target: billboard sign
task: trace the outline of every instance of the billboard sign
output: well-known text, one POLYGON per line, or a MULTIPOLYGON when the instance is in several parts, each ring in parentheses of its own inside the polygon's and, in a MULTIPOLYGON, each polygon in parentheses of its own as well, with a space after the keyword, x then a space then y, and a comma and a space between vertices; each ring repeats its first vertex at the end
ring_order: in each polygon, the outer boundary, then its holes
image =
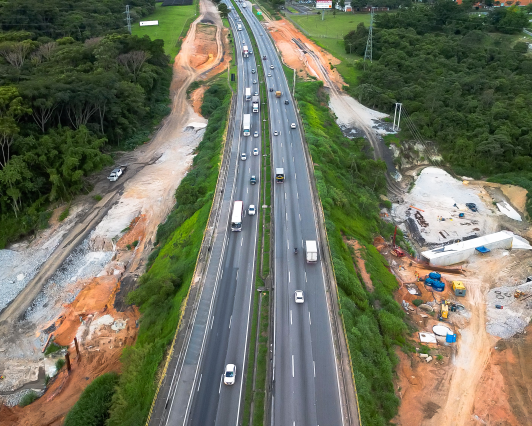
POLYGON ((140 21, 140 26, 158 26, 158 20, 154 21, 140 21))
POLYGON ((316 8, 319 9, 332 9, 332 0, 317 0, 316 3, 316 8))

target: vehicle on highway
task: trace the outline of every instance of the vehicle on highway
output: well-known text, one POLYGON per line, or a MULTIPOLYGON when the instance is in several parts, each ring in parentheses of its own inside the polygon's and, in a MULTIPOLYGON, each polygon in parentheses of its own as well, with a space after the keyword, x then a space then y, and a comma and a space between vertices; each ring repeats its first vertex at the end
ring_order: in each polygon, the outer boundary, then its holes
POLYGON ((258 137, 259 135, 258 131, 255 131, 254 133, 254 137, 258 137))
POLYGON ((255 80, 253 80, 253 84, 257 84, 257 81, 255 80))
POLYGON ((242 25, 240 24, 237 25, 237 30, 240 31, 242 31, 242 25))
POLYGON ((295 293, 295 303, 300 304, 304 303, 304 295, 302 290, 296 290, 295 293))
POLYGON ((234 204, 233 211, 231 219, 231 231, 241 231, 242 229, 243 202, 241 201, 235 201, 234 204))
POLYGON ((253 74, 255 74, 256 70, 254 69, 252 69, 251 72, 253 74))
POLYGON ((282 94, 281 91, 276 91, 276 97, 279 98, 280 98, 282 94))
POLYGON ((274 70, 272 69, 274 69, 274 65, 270 65, 270 69, 274 70))
POLYGON ((274 131, 274 136, 278 136, 279 134, 279 132, 278 131, 274 131))
POLYGON ((251 88, 246 88, 245 91, 245 99, 247 100, 251 100, 251 88))
POLYGON ((250 184, 253 185, 257 183, 257 180, 255 175, 252 175, 250 179, 250 184))
POLYGON ((289 103, 289 100, 285 100, 284 103, 286 105, 290 104, 289 103))
POLYGON ((296 127, 296 123, 292 123, 291 126, 292 129, 295 129, 296 127))
POLYGON ((275 90, 272 88, 270 88, 269 91, 272 92, 275 90))
POLYGON ((258 92, 256 90, 254 93, 254 96, 258 96, 258 92))
POLYGON ((270 77, 273 75, 270 73, 269 72, 267 76, 270 77))
POLYGON ((266 55, 263 55, 262 59, 265 60, 267 59, 266 55))
POLYGON ((255 205, 249 205, 248 211, 248 215, 250 215, 251 216, 256 214, 256 210, 255 205))
POLYGON ((125 167, 120 167, 112 170, 112 171, 108 177, 107 179, 112 182, 113 182, 119 179, 120 176, 124 173, 125 167))
POLYGON ((317 246, 317 242, 313 240, 308 240, 305 242, 306 254, 306 262, 308 263, 312 263, 317 262, 318 256, 317 246))
POLYGON ((224 378, 224 384, 228 385, 232 385, 235 383, 236 377, 236 365, 232 364, 228 364, 225 369, 224 378))
POLYGON ((249 136, 250 134, 251 116, 250 114, 244 114, 243 117, 243 136, 249 136))
POLYGON ((254 148, 253 150, 253 154, 254 156, 258 156, 259 152, 258 148, 254 148))
POLYGON ((253 53, 253 52, 250 48, 249 53, 251 56, 253 53))
POLYGON ((284 169, 282 168, 276 168, 275 171, 275 178, 277 183, 283 183, 285 178, 284 171, 284 169))
POLYGON ((244 161, 248 158, 247 157, 246 153, 242 152, 244 153, 241 153, 241 160, 244 161))

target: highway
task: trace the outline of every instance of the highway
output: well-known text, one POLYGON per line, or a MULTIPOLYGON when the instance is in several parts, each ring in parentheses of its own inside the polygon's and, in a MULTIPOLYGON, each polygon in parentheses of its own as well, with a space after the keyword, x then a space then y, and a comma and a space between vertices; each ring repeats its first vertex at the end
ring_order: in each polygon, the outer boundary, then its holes
POLYGON ((321 249, 323 244, 318 238, 315 209, 312 198, 302 136, 293 100, 275 48, 267 33, 252 14, 250 3, 244 8, 238 3, 255 36, 259 49, 247 58, 243 58, 242 45, 252 48, 245 26, 238 32, 236 11, 228 14, 237 54, 238 72, 238 91, 230 135, 231 153, 218 225, 215 231, 203 286, 194 315, 186 332, 183 352, 173 356, 165 381, 164 391, 160 395, 150 425, 187 426, 228 426, 241 424, 244 398, 244 374, 247 364, 252 300, 257 256, 258 216, 244 216, 242 232, 231 232, 230 221, 234 201, 241 200, 246 210, 251 203, 259 209, 260 173, 260 156, 251 155, 254 147, 260 148, 261 125, 260 114, 251 112, 251 101, 245 101, 245 88, 251 88, 252 94, 260 89, 254 81, 265 80, 268 94, 269 122, 272 147, 272 168, 284 167, 286 179, 284 184, 273 184, 274 232, 274 320, 272 424, 282 426, 338 426, 344 424, 341 406, 335 353, 327 304, 324 273, 322 263, 309 264, 305 263, 304 240, 316 240, 321 249), (232 387, 223 384, 224 366, 230 363, 237 365, 236 382, 232 387), (251 114, 251 136, 243 136, 242 128, 243 114, 251 114), (293 294, 297 288, 304 291, 306 303, 296 305, 293 294), (257 176, 258 184, 250 185, 251 174, 257 176), (248 154, 245 161, 240 160, 241 152, 248 154), (275 96, 277 89, 283 93, 280 99, 275 96), (294 253, 294 247, 299 247, 299 255, 294 253), (257 130, 260 137, 252 136, 257 130))
POLYGON ((336 426, 344 424, 333 340, 326 298, 325 280, 322 263, 306 264, 303 249, 305 240, 317 240, 320 248, 326 243, 318 240, 315 207, 313 203, 301 132, 297 118, 295 106, 278 55, 271 39, 252 12, 249 1, 244 9, 238 2, 254 34, 258 45, 263 64, 269 71, 272 64, 271 77, 266 78, 268 87, 283 92, 280 100, 269 89, 270 133, 279 132, 279 136, 272 136, 273 168, 284 167, 286 183, 274 185, 274 288, 275 298, 273 391, 272 406, 273 425, 336 426), (305 304, 295 305, 294 293, 297 288, 304 291, 305 304), (296 123, 297 129, 290 129, 291 123, 296 123), (299 248, 299 254, 294 253, 295 246, 299 248))
POLYGON ((172 381, 164 412, 151 424, 168 425, 237 425, 241 414, 244 386, 243 373, 246 367, 253 292, 259 217, 246 215, 249 205, 254 204, 259 210, 261 125, 260 113, 252 113, 251 100, 246 101, 244 95, 246 86, 258 92, 258 84, 252 83, 259 78, 250 71, 256 67, 254 55, 243 58, 243 44, 251 47, 249 37, 244 29, 236 32, 235 12, 230 17, 237 54, 238 70, 238 90, 232 134, 230 164, 222 204, 222 210, 211 253, 205 281, 182 364, 174 371, 168 371, 172 381), (236 200, 243 201, 245 212, 241 232, 232 232, 230 223, 233 206, 236 200), (230 363, 236 365, 236 383, 232 386, 223 385, 223 374, 225 366, 230 363), (242 126, 243 114, 251 114, 251 136, 243 136, 242 126), (249 178, 254 174, 257 178, 257 184, 251 186, 249 178), (254 147, 260 148, 258 157, 252 154, 254 147), (241 152, 247 153, 247 160, 241 160, 241 152), (252 136, 255 131, 259 131, 259 137, 252 136))

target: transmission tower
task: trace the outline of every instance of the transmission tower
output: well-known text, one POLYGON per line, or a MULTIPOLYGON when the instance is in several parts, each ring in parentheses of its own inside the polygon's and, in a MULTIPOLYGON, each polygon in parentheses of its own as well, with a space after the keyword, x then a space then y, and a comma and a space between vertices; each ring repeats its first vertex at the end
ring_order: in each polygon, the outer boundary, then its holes
POLYGON ((370 11, 370 23, 369 32, 364 58, 364 62, 365 64, 367 58, 371 63, 372 61, 372 34, 374 18, 374 8, 372 7, 370 11))
POLYGON ((126 15, 126 19, 125 17, 127 24, 128 31, 131 35, 132 30, 131 29, 131 19, 129 5, 126 5, 126 9, 125 13, 126 15))

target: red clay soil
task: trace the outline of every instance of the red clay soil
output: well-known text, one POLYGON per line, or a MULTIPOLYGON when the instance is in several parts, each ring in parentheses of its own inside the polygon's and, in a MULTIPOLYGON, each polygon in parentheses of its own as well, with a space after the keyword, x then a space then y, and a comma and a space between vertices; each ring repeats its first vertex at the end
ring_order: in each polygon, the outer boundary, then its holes
POLYGON ((370 276, 367 272, 365 266, 365 262, 362 256, 361 251, 365 249, 357 240, 349 240, 344 237, 344 242, 353 248, 355 253, 355 260, 358 272, 359 272, 365 284, 368 291, 373 291, 374 289, 370 276))
POLYGON ((41 398, 25 408, 0 406, 0 425, 7 426, 61 425, 64 417, 75 403, 84 389, 93 379, 106 372, 113 371, 120 372, 120 357, 123 347, 134 343, 137 331, 135 323, 140 316, 137 307, 128 307, 125 312, 117 312, 113 307, 115 294, 119 288, 118 275, 108 275, 92 279, 78 295, 72 304, 65 306, 65 312, 57 322, 58 328, 54 334, 56 343, 69 347, 69 353, 71 357, 72 369, 69 375, 65 366, 53 380, 52 384, 41 398), (126 325, 122 330, 112 330, 110 325, 91 326, 92 321, 105 315, 111 315, 114 320, 124 320, 126 325), (77 333, 81 355, 78 357, 72 340, 77 333))
POLYGON ((193 91, 190 96, 191 101, 195 112, 199 115, 201 115, 201 106, 203 101, 203 97, 206 90, 207 90, 208 86, 204 85, 193 91))

